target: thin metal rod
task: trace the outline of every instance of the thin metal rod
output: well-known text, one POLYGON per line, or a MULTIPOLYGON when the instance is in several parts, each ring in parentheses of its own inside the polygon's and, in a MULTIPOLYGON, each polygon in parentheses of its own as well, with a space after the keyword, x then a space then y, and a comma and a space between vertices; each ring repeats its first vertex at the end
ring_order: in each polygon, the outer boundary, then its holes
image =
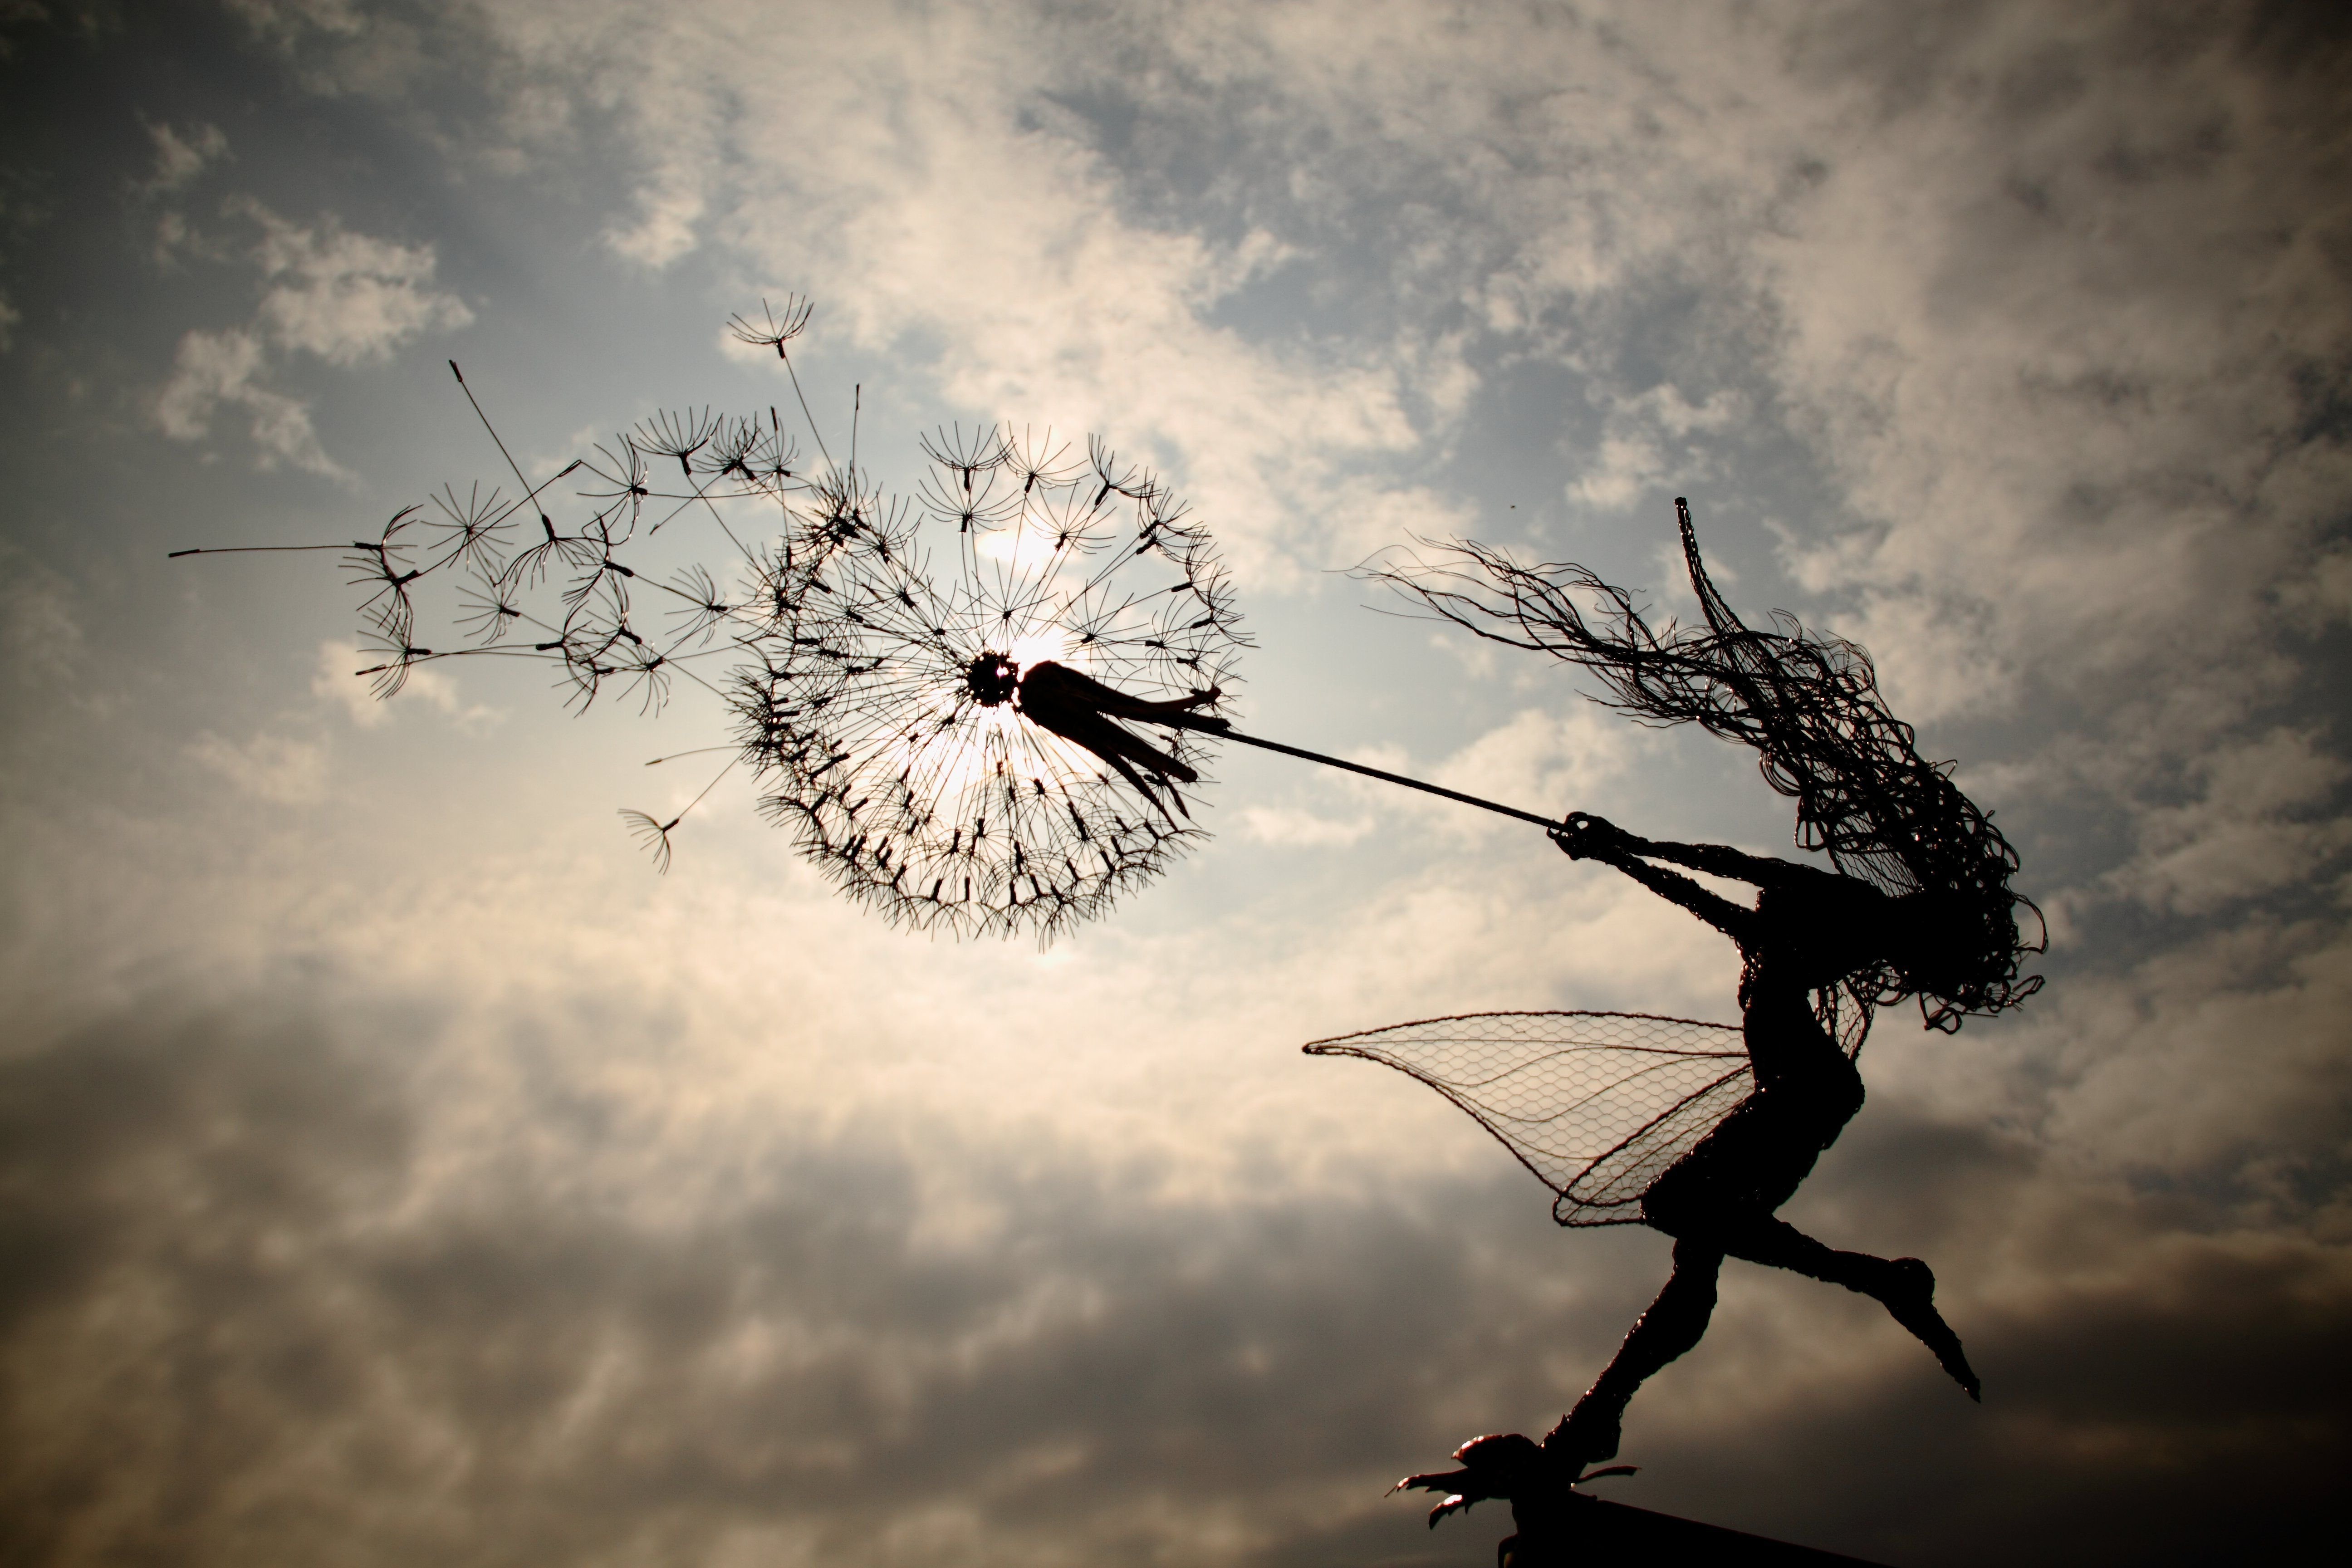
POLYGON ((1243 733, 1211 723, 1190 720, 1189 715, 1170 715, 1154 721, 1340 769, 1439 796, 1549 828, 1560 826, 1560 819, 1532 813, 1356 763, 1243 733))

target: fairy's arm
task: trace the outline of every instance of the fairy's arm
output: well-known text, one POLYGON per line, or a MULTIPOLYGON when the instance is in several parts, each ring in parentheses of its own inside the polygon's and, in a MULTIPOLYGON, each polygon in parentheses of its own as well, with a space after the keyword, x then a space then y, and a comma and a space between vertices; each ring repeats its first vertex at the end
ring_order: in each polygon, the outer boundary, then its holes
POLYGON ((1640 840, 1635 853, 1649 858, 1662 859, 1709 874, 1744 881, 1760 889, 1809 874, 1820 875, 1812 868, 1774 858, 1752 855, 1721 845, 1640 840))
POLYGON ((1568 831, 1577 821, 1598 825, 1599 830, 1632 854, 1647 859, 1663 860, 1706 873, 1748 883, 1759 889, 1825 874, 1817 868, 1774 858, 1753 855, 1722 845, 1642 839, 1588 814, 1573 814, 1561 831, 1568 831))
MULTIPOLYGON (((1645 856, 1680 859, 1659 852, 1668 847, 1677 850, 1716 847, 1663 846, 1637 838, 1601 818, 1576 812, 1550 835, 1570 858, 1601 860, 1744 944, 1752 933, 1757 913, 1711 891, 1689 878, 1649 862, 1645 856)), ((1713 866, 1683 859, 1696 869, 1738 877, 1738 871, 1717 872, 1713 866)))

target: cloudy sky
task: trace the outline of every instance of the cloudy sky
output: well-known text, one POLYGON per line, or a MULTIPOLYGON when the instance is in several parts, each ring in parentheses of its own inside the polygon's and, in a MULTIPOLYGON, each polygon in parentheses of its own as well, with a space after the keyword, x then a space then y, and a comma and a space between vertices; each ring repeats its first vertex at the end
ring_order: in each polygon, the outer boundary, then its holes
POLYGON ((452 665, 380 706, 352 679, 352 598, 324 555, 166 561, 181 546, 355 539, 440 485, 503 476, 442 362, 458 358, 521 461, 542 471, 662 406, 791 407, 778 365, 726 341, 728 314, 796 291, 818 305, 800 363, 812 408, 893 483, 933 423, 1005 419, 1098 432, 1167 474, 1221 540, 1255 638, 1239 710, 1251 729, 1526 805, 1787 854, 1790 810, 1728 747, 1634 729, 1583 700, 1565 670, 1393 617, 1345 568, 1418 531, 1580 561, 1676 611, 1671 498, 1689 495, 1727 593, 1864 642, 1902 711, 2016 842, 2053 935, 2043 995, 1947 1039, 1890 1013, 1861 1058, 1871 1102, 1787 1213, 1835 1245, 1927 1258, 1987 1387, 1978 1408, 1866 1300, 1733 1264, 1712 1334, 1633 1407, 1622 1500, 1900 1563, 2201 1562, 2243 1533, 2315 1521, 2351 1456, 2352 971, 2345 681, 2352 642, 2352 42, 2328 7, 2281 5, 755 4, 749 1, 0 3, 0 460, 5 1044, 0 1049, 0 1556, 37 1563, 1485 1564, 1507 1521, 1492 1506, 1437 1531, 1382 1487, 1480 1431, 1549 1427, 1664 1278, 1663 1237, 1556 1230, 1544 1192, 1473 1123, 1402 1076, 1297 1052, 1315 1037, 1453 1011, 1587 1005, 1732 1018, 1733 957, 1719 938, 1521 826, 1254 752, 1220 759, 1201 852, 1054 948, 900 934, 834 898, 730 780, 691 818, 657 879, 614 814, 681 806, 705 778, 645 759, 726 739, 716 703, 568 716, 536 668, 452 665))

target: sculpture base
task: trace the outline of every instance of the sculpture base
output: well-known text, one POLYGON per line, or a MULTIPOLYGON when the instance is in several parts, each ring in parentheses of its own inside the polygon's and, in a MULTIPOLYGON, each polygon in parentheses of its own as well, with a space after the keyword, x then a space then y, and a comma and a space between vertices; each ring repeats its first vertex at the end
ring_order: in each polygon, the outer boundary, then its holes
POLYGON ((1511 1507, 1517 1531, 1498 1546, 1498 1568, 1570 1568, 1573 1565, 1646 1560, 1723 1564, 1729 1568, 1801 1568, 1804 1565, 1880 1568, 1863 1560, 1677 1518, 1574 1492, 1564 1492, 1547 1498, 1515 1501, 1511 1507))

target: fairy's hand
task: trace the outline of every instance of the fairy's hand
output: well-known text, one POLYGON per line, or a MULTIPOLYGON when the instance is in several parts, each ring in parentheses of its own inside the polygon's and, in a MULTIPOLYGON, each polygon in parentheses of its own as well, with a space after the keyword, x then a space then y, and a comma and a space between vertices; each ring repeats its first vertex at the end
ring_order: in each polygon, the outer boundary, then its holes
POLYGON ((1587 813, 1570 813, 1559 826, 1550 830, 1550 837, 1561 850, 1574 859, 1592 858, 1612 861, 1624 858, 1633 851, 1635 841, 1625 832, 1605 819, 1587 813))

